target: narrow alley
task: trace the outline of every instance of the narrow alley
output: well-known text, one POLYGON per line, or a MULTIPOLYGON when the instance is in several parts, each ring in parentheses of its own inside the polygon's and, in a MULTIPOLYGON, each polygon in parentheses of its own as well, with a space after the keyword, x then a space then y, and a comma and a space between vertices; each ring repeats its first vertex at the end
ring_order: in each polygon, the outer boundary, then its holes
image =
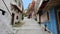
POLYGON ((25 24, 23 26, 19 27, 14 27, 14 30, 18 31, 17 34, 53 34, 48 32, 49 31, 44 31, 43 25, 39 25, 35 20, 31 18, 32 19, 28 19, 26 16, 23 21, 25 24))
POLYGON ((60 34, 60 0, 0 0, 0 34, 60 34))

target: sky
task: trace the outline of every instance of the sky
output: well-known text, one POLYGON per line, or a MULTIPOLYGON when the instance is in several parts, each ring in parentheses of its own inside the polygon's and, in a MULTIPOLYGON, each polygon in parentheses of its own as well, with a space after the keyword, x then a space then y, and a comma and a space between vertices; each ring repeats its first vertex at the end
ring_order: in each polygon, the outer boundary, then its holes
POLYGON ((22 0, 23 2, 24 10, 28 8, 29 3, 33 2, 31 1, 33 0, 22 0))

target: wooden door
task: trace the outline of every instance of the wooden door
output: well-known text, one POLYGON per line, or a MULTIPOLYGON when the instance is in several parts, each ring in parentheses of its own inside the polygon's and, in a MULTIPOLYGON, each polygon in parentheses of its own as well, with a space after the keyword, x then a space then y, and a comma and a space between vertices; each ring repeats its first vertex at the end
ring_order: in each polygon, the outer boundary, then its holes
POLYGON ((14 22, 14 18, 15 14, 13 12, 12 14, 12 19, 11 23, 13 26, 14 22))

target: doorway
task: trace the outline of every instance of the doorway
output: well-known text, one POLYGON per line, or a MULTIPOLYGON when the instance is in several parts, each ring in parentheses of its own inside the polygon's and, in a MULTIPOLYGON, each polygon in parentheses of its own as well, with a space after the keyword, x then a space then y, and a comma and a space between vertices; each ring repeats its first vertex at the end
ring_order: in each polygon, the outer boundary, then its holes
POLYGON ((13 26, 14 22, 14 18, 15 14, 13 12, 12 14, 12 19, 11 23, 13 26))

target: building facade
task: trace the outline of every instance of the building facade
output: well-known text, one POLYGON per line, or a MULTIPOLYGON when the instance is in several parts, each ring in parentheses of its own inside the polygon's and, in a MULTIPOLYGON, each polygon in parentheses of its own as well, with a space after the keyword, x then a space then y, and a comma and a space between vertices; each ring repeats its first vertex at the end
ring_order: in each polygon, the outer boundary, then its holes
POLYGON ((1 0, 0 3, 1 3, 0 6, 0 12, 1 16, 0 14, 1 19, 0 20, 2 20, 2 22, 4 22, 8 24, 15 24, 17 22, 21 21, 22 19, 23 8, 23 4, 22 0, 1 0), (3 17, 3 15, 4 15, 4 16, 3 17))
POLYGON ((12 25, 21 21, 22 21, 22 19, 23 9, 22 0, 14 0, 11 2, 11 6, 12 16, 12 23, 11 21, 12 25))
POLYGON ((38 23, 39 21, 39 14, 36 13, 38 12, 40 5, 41 7, 41 5, 43 1, 44 0, 36 0, 35 3, 35 13, 36 15, 35 16, 38 23))
POLYGON ((59 14, 60 16, 59 12, 60 14, 60 6, 59 8, 60 4, 59 5, 60 1, 60 0, 55 0, 57 1, 52 0, 48 1, 48 2, 43 8, 41 12, 40 21, 43 25, 44 24, 46 29, 44 30, 46 31, 47 28, 51 33, 52 31, 52 34, 60 34, 60 22, 59 24, 60 20, 59 17, 60 19, 59 14))
POLYGON ((22 19, 23 8, 23 4, 22 0, 0 0, 0 34, 14 34, 12 27, 12 25, 13 25, 21 21, 22 19))
POLYGON ((35 9, 35 1, 34 0, 29 4, 28 9, 26 13, 27 14, 29 18, 34 18, 35 11, 34 7, 35 9))

